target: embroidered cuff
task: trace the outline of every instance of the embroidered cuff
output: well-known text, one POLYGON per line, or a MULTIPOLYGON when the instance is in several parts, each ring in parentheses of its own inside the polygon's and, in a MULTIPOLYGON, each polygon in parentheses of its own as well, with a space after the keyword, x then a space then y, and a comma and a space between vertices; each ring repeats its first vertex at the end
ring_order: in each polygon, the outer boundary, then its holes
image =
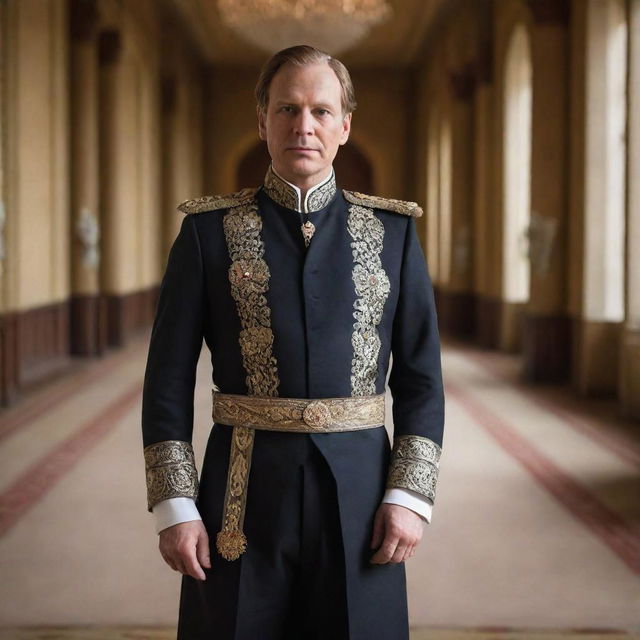
POLYGON ((188 497, 196 500, 198 493, 198 478, 192 445, 188 442, 176 440, 169 440, 153 444, 145 447, 144 452, 147 488, 148 510, 152 511, 154 505, 162 500, 177 497, 188 497))
POLYGON ((441 447, 431 440, 425 437, 413 435, 395 437, 391 461, 386 484, 387 488, 399 487, 414 491, 434 501, 438 472, 438 464, 441 453, 441 447))

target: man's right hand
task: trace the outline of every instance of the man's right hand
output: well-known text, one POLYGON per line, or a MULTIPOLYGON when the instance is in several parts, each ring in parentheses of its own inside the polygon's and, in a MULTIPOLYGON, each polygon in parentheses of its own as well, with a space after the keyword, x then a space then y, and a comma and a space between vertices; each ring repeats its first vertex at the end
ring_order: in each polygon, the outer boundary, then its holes
POLYGON ((209 538, 202 520, 196 520, 177 524, 162 530, 159 534, 159 547, 161 555, 170 567, 175 570, 199 580, 207 580, 203 568, 211 569, 209 545, 209 538))

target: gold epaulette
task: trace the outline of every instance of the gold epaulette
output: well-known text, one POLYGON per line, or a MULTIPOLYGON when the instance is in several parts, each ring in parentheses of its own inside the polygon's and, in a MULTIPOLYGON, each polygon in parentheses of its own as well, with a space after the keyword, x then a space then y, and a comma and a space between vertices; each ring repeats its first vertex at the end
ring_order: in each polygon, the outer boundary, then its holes
POLYGON ((187 200, 178 205, 177 209, 186 214, 200 213, 209 211, 229 209, 246 203, 253 199, 257 191, 257 188, 246 188, 239 191, 225 195, 204 196, 199 198, 187 200))
POLYGON ((365 194, 358 192, 343 190, 343 193, 347 201, 359 205, 371 208, 376 208, 390 211, 414 217, 420 217, 423 213, 422 208, 415 202, 379 197, 365 194))

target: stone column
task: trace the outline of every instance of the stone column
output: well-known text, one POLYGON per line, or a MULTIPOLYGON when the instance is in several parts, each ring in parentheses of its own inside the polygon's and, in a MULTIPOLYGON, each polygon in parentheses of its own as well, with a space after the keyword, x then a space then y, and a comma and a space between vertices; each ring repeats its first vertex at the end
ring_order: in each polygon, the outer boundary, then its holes
POLYGON ((629 62, 628 89, 628 152, 627 177, 629 175, 627 195, 627 220, 626 315, 621 345, 620 398, 623 413, 634 418, 640 418, 640 182, 637 178, 640 174, 640 0, 631 0, 629 4, 628 22, 629 26, 628 58, 629 62))
POLYGON ((102 351, 99 329, 100 286, 99 282, 100 254, 99 167, 98 118, 98 9, 95 0, 73 0, 70 6, 71 70, 71 249, 71 352, 75 355, 94 355, 102 351))
POLYGON ((496 218, 496 210, 494 196, 495 119, 494 106, 493 35, 491 31, 492 10, 485 13, 486 35, 480 45, 476 67, 476 82, 474 106, 474 174, 475 180, 474 199, 473 286, 476 296, 476 336, 478 343, 484 347, 495 348, 499 347, 500 321, 499 263, 494 256, 499 255, 498 238, 495 230, 500 223, 496 218))
POLYGON ((444 315, 442 323, 447 330, 456 335, 469 336, 475 332, 475 300, 472 287, 473 247, 473 217, 472 212, 474 187, 473 164, 474 153, 473 116, 473 100, 475 84, 474 67, 470 64, 450 74, 450 89, 452 94, 451 109, 451 139, 452 143, 451 172, 451 223, 449 279, 442 292, 440 312, 444 315))
POLYGON ((581 394, 617 396, 620 390, 620 348, 626 313, 625 271, 626 193, 631 176, 626 176, 628 108, 627 81, 628 44, 626 0, 590 0, 586 5, 586 19, 584 131, 583 199, 581 227, 582 235, 580 281, 580 304, 575 325, 575 351, 576 365, 573 372, 574 385, 581 394))
POLYGON ((178 105, 178 84, 174 76, 164 76, 162 80, 161 92, 162 122, 162 200, 163 204, 162 247, 163 262, 176 236, 181 219, 176 213, 175 206, 179 200, 179 191, 181 186, 183 169, 186 159, 183 150, 184 142, 180 137, 178 105))
POLYGON ((435 102, 432 101, 428 109, 427 140, 428 147, 427 151, 426 182, 427 199, 425 213, 426 239, 426 256, 432 281, 435 288, 439 284, 440 276, 438 269, 439 244, 438 239, 439 227, 438 223, 439 207, 438 197, 439 187, 439 114, 435 102))
POLYGON ((571 355, 570 322, 567 307, 567 269, 566 238, 568 207, 567 149, 569 145, 567 57, 568 53, 568 6, 566 0, 530 0, 528 4, 532 14, 531 49, 533 72, 532 85, 531 187, 531 221, 529 230, 530 280, 530 297, 524 315, 522 343, 525 375, 528 379, 540 381, 559 381, 568 378, 571 355))
POLYGON ((10 303, 9 288, 7 209, 8 205, 8 140, 9 134, 7 113, 9 105, 8 87, 10 54, 8 43, 9 27, 8 4, 0 2, 0 406, 10 405, 16 400, 18 391, 18 359, 17 344, 18 340, 16 315, 10 303))

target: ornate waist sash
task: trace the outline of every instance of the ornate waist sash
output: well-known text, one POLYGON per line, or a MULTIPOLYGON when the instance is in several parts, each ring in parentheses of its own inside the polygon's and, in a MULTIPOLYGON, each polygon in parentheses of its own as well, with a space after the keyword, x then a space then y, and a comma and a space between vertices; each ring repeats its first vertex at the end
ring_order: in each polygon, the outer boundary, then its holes
POLYGON ((236 560, 246 549, 247 541, 242 529, 246 504, 247 489, 255 429, 309 433, 325 433, 366 429, 383 425, 385 414, 385 393, 379 395, 315 399, 255 396, 227 394, 213 390, 212 415, 214 422, 233 427, 222 529, 217 535, 216 546, 220 554, 227 560, 236 560))
POLYGON ((262 397, 221 393, 212 390, 213 402, 212 417, 215 422, 232 426, 241 426, 256 429, 313 433, 365 429, 382 425, 385 417, 384 395, 314 399, 275 397, 262 397))

